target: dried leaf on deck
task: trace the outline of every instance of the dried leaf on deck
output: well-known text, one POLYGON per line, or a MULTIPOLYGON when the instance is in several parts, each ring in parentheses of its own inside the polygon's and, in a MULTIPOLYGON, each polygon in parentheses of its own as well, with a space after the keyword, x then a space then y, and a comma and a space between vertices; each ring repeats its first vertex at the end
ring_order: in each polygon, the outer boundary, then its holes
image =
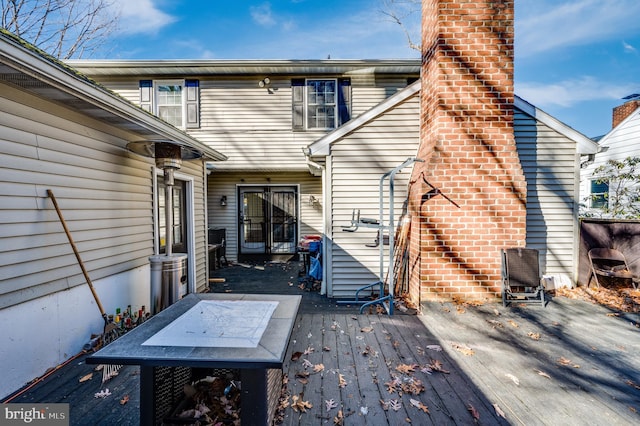
POLYGON ((415 372, 419 367, 417 364, 401 364, 396 367, 396 370, 401 372, 405 374, 407 374, 415 372))
POLYGON ((371 327, 364 327, 359 331, 366 333, 368 333, 373 331, 373 328, 371 327))
POLYGON ((439 345, 427 345, 426 348, 430 350, 438 351, 438 352, 442 351, 442 347, 439 345))
POLYGON ((125 395, 120 401, 120 405, 124 405, 128 403, 130 398, 129 399, 129 395, 125 395))
POLYGON ((321 349, 325 352, 327 352, 331 351, 331 348, 329 346, 325 346, 321 349))
POLYGON ((305 369, 313 367, 313 365, 308 359, 304 359, 302 365, 305 369))
POLYGON ((419 379, 411 378, 409 381, 403 382, 401 387, 404 393, 418 395, 425 390, 423 383, 419 379))
POLYGON ((299 395, 293 395, 292 398, 292 403, 291 405, 294 411, 306 412, 307 409, 311 409, 313 406, 309 401, 305 401, 301 398, 303 398, 303 394, 302 393, 299 395))
POLYGON ((428 407, 425 404, 418 400, 414 399, 410 399, 410 401, 411 405, 421 410, 426 413, 429 413, 428 407))
POLYGON ((314 352, 316 350, 313 347, 309 346, 304 352, 303 354, 306 355, 308 355, 314 352))
POLYGON ((82 383, 91 379, 93 375, 93 373, 90 373, 84 376, 79 379, 79 382, 82 383))
POLYGON ((401 401, 394 399, 389 401, 389 408, 390 408, 395 411, 397 411, 401 409, 402 408, 402 404, 401 401))
POLYGON ((634 381, 629 379, 630 380, 626 380, 626 384, 635 388, 636 389, 640 390, 640 385, 635 382, 634 381))
POLYGON ((325 400, 325 402, 326 410, 329 411, 334 408, 336 408, 338 407, 338 403, 332 399, 328 400, 325 400))
POLYGON ((551 376, 550 376, 546 373, 540 370, 536 369, 534 370, 536 371, 538 375, 545 377, 549 379, 551 379, 551 376))
POLYGON ((515 376, 511 374, 505 374, 505 376, 511 380, 517 385, 519 385, 520 384, 519 379, 515 376))
POLYGON ((506 418, 505 414, 503 411, 498 405, 497 403, 494 403, 493 406, 495 410, 497 416, 500 417, 507 419, 506 418))
POLYGON ((463 344, 457 343, 451 343, 452 347, 458 351, 464 354, 464 355, 471 356, 475 354, 474 350, 463 344))
POLYGON ((337 414, 333 419, 334 425, 338 426, 342 426, 343 425, 344 417, 342 410, 339 410, 337 414))
POLYGON ((298 361, 303 354, 302 352, 297 351, 292 354, 291 359, 293 361, 298 361))
POLYGON ((469 411, 474 419, 474 421, 478 421, 480 417, 480 415, 476 408, 471 404, 468 404, 467 407, 468 411, 469 411))
POLYGON ((528 331, 527 335, 534 340, 539 340, 541 336, 540 335, 539 333, 529 332, 528 331))
POLYGON ((581 367, 577 364, 571 363, 573 362, 568 359, 565 358, 565 357, 561 357, 558 359, 558 363, 562 365, 568 366, 572 366, 574 368, 579 368, 581 367))
POLYGON ((313 369, 314 373, 317 373, 323 371, 325 367, 324 366, 321 362, 320 364, 313 365, 313 369))
POLYGON ((341 388, 343 388, 347 386, 347 382, 343 375, 339 373, 338 375, 339 377, 339 385, 337 385, 341 388))
POLYGON ((504 328, 503 324, 499 321, 490 319, 486 321, 489 322, 492 326, 494 328, 504 328))
POLYGON ((436 359, 432 359, 428 367, 433 371, 435 371, 444 373, 448 374, 450 372, 449 371, 444 369, 443 366, 442 362, 436 359))
POLYGON ((518 328, 519 326, 515 321, 511 320, 509 320, 510 326, 511 324, 514 328, 518 328))
POLYGON ((387 388, 388 393, 392 393, 396 392, 402 383, 400 379, 396 377, 393 377, 391 381, 384 383, 387 388))

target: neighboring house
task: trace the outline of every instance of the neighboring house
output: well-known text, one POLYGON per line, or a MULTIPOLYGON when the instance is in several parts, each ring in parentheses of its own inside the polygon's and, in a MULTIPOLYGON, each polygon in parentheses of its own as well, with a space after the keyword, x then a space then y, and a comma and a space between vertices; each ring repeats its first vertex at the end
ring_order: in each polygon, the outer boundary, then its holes
MULTIPOLYGON (((202 142, 228 156, 228 161, 210 164, 208 182, 208 220, 210 228, 223 228, 226 233, 226 258, 232 262, 247 256, 262 255, 294 254, 301 235, 324 233, 325 219, 322 179, 323 167, 308 159, 305 152, 307 146, 388 98, 419 78, 421 60, 289 60, 99 61, 90 60, 68 61, 72 66, 105 86, 174 124, 202 142)), ((354 170, 352 191, 355 195, 358 174, 354 170)))
POLYGON ((583 158, 583 166, 580 172, 580 198, 583 205, 582 215, 599 217, 603 216, 601 208, 608 203, 609 187, 609 181, 606 176, 599 176, 594 174, 596 169, 611 160, 621 161, 628 157, 640 157, 640 100, 632 99, 613 109, 612 130, 598 141, 600 148, 599 153, 583 158))
MULTIPOLYGON (((376 229, 361 228, 356 232, 345 232, 343 227, 350 224, 353 209, 359 209, 362 217, 378 218, 379 180, 381 175, 396 167, 409 157, 415 157, 419 138, 419 105, 420 83, 416 82, 309 146, 309 154, 312 160, 326 166, 324 187, 328 189, 324 199, 327 220, 325 242, 326 247, 325 284, 327 293, 335 297, 352 297, 356 289, 379 279, 379 250, 365 245, 375 242, 376 229)), ((540 251, 542 273, 553 276, 563 276, 575 283, 577 275, 578 201, 578 175, 580 155, 596 153, 597 146, 593 141, 520 98, 516 96, 514 108, 514 131, 518 154, 527 182, 526 245, 540 251)), ((416 190, 409 184, 410 166, 395 177, 395 224, 399 223, 408 190, 416 190)), ((461 194, 449 193, 451 199, 456 200, 461 194)), ((385 270, 388 270, 389 260, 385 254, 385 270)), ((384 192, 383 197, 388 206, 388 192, 384 192)))
POLYGON ((150 256, 162 252, 164 232, 161 223, 163 172, 155 166, 154 160, 128 152, 126 144, 137 141, 162 140, 180 144, 186 150, 204 155, 202 159, 184 162, 175 173, 175 194, 181 193, 176 204, 175 242, 181 242, 180 252, 188 253, 187 264, 189 292, 194 292, 207 286, 206 197, 206 161, 225 160, 223 155, 161 120, 7 33, 0 32, 0 308, 0 397, 5 396, 79 352, 93 333, 102 333, 104 323, 47 192, 53 191, 90 278, 107 313, 115 313, 116 308, 150 306, 150 256))

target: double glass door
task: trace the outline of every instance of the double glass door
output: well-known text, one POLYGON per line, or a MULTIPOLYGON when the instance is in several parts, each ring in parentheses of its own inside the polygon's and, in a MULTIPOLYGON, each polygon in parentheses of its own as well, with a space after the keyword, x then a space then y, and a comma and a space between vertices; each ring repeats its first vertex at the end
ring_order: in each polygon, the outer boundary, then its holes
POLYGON ((240 187, 239 192, 239 208, 240 224, 239 228, 240 254, 282 254, 295 253, 297 237, 297 187, 281 186, 267 186, 265 187, 240 187))

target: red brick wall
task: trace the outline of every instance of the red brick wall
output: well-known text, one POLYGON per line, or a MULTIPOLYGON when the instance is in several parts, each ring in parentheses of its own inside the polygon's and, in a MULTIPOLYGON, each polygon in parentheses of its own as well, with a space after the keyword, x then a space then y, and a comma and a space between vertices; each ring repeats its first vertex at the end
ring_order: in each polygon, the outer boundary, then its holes
POLYGON ((614 128, 638 108, 640 108, 640 100, 632 100, 614 108, 612 114, 612 128, 614 128))
POLYGON ((500 295, 500 248, 525 245, 526 209, 526 183, 517 154, 513 132, 513 38, 514 0, 423 0, 423 53, 421 100, 421 137, 418 157, 426 161, 414 167, 410 191, 412 219, 410 242, 410 288, 412 299, 481 299, 500 295), (438 188, 457 204, 459 208, 442 196, 428 192, 433 188, 429 184, 438 188))

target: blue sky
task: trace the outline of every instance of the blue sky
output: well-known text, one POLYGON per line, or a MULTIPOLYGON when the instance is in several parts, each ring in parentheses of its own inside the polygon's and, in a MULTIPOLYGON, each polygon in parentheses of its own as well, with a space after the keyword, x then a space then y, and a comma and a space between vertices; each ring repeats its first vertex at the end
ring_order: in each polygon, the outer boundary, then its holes
MULTIPOLYGON (((410 48, 404 30, 381 11, 392 11, 382 0, 117 0, 122 8, 122 29, 113 40, 113 48, 105 52, 103 58, 124 59, 327 59, 374 59, 419 58, 419 51, 410 48)), ((612 108, 622 103, 621 97, 640 92, 640 0, 516 0, 515 82, 516 94, 589 137, 605 134, 610 129, 612 108)), ((414 42, 419 42, 418 15, 403 18, 414 42)))

